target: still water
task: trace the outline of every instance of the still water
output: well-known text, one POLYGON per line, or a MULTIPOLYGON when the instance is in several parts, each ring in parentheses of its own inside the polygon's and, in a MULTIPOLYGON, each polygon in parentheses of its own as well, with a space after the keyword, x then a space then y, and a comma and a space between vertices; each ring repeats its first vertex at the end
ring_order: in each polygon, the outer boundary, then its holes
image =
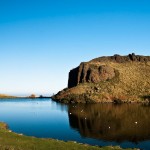
POLYGON ((107 104, 76 104, 66 105, 54 102, 50 99, 12 99, 14 100, 4 99, 6 100, 0 99, 0 121, 7 123, 12 131, 26 135, 31 136, 46 138, 53 138, 68 141, 68 140, 75 141, 82 143, 87 143, 93 145, 98 145, 102 146, 111 145, 119 145, 124 148, 132 147, 133 148, 137 147, 138 148, 148 150, 150 149, 150 106, 144 106, 140 104, 125 104, 121 105, 107 104))

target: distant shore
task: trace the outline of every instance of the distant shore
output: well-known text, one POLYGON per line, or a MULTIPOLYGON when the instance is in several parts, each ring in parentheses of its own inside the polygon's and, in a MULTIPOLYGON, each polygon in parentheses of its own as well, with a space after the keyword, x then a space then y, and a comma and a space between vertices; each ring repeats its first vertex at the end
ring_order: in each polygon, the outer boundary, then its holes
POLYGON ((40 98, 38 99, 47 98, 51 98, 51 96, 41 96, 43 95, 37 96, 13 96, 2 94, 0 94, 0 99, 14 99, 18 98, 27 99, 35 99, 40 98))

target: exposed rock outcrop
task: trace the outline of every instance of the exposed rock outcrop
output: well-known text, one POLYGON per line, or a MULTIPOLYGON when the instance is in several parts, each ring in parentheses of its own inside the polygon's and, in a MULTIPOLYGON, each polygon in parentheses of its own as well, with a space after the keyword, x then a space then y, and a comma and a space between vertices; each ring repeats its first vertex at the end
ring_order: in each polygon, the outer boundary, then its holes
POLYGON ((85 82, 90 83, 90 82, 94 83, 97 83, 101 81, 105 81, 113 78, 114 76, 115 78, 115 69, 109 66, 104 65, 100 66, 94 66, 92 63, 92 65, 84 63, 83 63, 78 67, 76 68, 71 71, 70 71, 69 75, 68 88, 70 88, 76 86, 80 83, 87 83, 85 82))
POLYGON ((100 57, 92 60, 88 62, 83 62, 76 68, 70 71, 69 76, 68 84, 68 88, 60 92, 53 97, 53 99, 58 100, 62 102, 79 102, 83 103, 92 102, 109 102, 116 101, 114 102, 121 101, 125 102, 140 101, 146 99, 146 102, 150 100, 145 97, 149 97, 150 93, 150 56, 144 56, 136 55, 133 53, 126 56, 117 55, 105 57, 100 57))

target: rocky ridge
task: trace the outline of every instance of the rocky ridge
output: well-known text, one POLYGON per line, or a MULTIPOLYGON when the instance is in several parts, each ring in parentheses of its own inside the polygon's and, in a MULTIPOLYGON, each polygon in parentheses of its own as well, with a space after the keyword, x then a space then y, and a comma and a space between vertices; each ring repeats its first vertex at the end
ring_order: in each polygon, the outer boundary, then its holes
POLYGON ((150 56, 144 56, 136 55, 133 53, 126 56, 117 55, 105 57, 100 57, 92 60, 88 62, 82 62, 77 68, 73 69, 69 72, 68 88, 64 89, 54 96, 52 98, 61 102, 70 103, 75 103, 108 102, 133 102, 150 101, 150 77, 149 79, 150 73, 150 56))

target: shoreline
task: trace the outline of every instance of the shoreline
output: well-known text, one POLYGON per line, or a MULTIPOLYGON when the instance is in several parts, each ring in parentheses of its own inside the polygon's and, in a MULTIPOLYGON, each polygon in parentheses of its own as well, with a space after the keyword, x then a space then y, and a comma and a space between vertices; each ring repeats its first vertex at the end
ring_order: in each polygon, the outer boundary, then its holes
POLYGON ((150 100, 149 99, 145 100, 141 101, 143 100, 139 101, 138 100, 136 101, 137 100, 133 101, 127 101, 129 100, 125 101, 123 100, 109 101, 103 101, 95 102, 93 101, 85 103, 84 102, 80 102, 80 103, 72 101, 70 102, 66 100, 65 102, 63 98, 63 100, 59 99, 54 99, 56 98, 51 97, 52 100, 58 103, 67 104, 104 104, 102 103, 109 104, 143 104, 150 105, 150 100))
MULTIPOLYGON (((9 130, 9 126, 5 123, 4 122, 0 122, 0 137, 3 137, 1 138, 0 139, 0 149, 5 149, 12 150, 10 149, 17 150, 33 150, 31 149, 38 150, 47 150, 51 149, 56 150, 54 149, 67 150, 65 149, 72 150, 78 149, 83 150, 124 150, 119 146, 105 146, 107 147, 92 146, 88 144, 78 143, 75 141, 67 141, 67 142, 59 140, 48 138, 38 138, 31 136, 24 136, 26 135, 16 133, 9 130)), ((128 150, 133 150, 133 149, 125 149, 128 150)), ((134 150, 137 150, 135 148, 134 150)))
POLYGON ((52 97, 43 97, 45 96, 41 97, 33 97, 35 98, 27 97, 20 97, 10 96, 8 97, 0 97, 0 100, 11 99, 9 100, 14 99, 30 99, 34 100, 39 99, 52 99, 50 100, 54 101, 58 103, 67 104, 104 104, 102 103, 109 104, 117 104, 115 105, 122 104, 139 104, 150 105, 150 100, 148 99, 141 101, 135 101, 137 100, 133 101, 127 101, 121 100, 111 101, 107 101, 93 102, 83 103, 71 102, 65 101, 65 102, 59 99, 56 99, 52 97))

